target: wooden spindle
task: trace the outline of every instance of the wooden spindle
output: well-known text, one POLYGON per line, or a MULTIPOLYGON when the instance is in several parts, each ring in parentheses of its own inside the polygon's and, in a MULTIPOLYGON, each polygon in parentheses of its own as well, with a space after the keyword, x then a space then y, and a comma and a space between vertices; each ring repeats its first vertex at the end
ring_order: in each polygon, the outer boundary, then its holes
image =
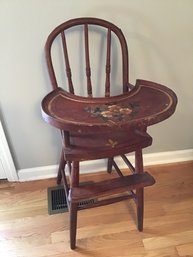
POLYGON ((108 29, 107 38, 107 49, 106 64, 106 75, 105 90, 105 95, 106 97, 110 96, 110 76, 111 68, 110 64, 111 54, 111 31, 112 30, 108 29))
POLYGON ((74 90, 72 81, 72 77, 70 65, 68 55, 67 49, 66 38, 63 30, 61 33, 61 34, 63 49, 65 62, 66 68, 66 73, 68 80, 69 88, 69 92, 73 94, 74 94, 74 90))
POLYGON ((89 53, 89 46, 88 31, 88 24, 85 24, 84 26, 85 42, 85 54, 86 64, 86 68, 87 84, 87 90, 88 96, 92 97, 92 91, 91 76, 90 62, 89 53))

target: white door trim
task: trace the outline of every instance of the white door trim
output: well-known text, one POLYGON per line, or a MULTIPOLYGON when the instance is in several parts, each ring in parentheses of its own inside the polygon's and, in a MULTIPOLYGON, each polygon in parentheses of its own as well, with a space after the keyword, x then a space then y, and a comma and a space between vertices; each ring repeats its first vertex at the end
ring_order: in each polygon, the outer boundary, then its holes
POLYGON ((4 132, 1 122, 0 120, 0 146, 1 160, 5 175, 9 182, 10 181, 18 181, 18 177, 16 169, 10 152, 9 148, 4 132))

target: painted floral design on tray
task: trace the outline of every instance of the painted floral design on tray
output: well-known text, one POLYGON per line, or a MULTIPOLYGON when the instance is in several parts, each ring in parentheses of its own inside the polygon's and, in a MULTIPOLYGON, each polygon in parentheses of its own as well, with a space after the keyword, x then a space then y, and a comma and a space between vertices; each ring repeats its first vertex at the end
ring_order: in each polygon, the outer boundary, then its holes
POLYGON ((139 105, 137 102, 131 102, 133 103, 129 103, 126 105, 120 105, 113 103, 106 104, 98 106, 92 107, 85 107, 84 110, 90 113, 92 117, 99 117, 103 119, 105 121, 113 120, 117 121, 121 121, 125 119, 128 120, 130 120, 135 117, 138 111, 139 105))

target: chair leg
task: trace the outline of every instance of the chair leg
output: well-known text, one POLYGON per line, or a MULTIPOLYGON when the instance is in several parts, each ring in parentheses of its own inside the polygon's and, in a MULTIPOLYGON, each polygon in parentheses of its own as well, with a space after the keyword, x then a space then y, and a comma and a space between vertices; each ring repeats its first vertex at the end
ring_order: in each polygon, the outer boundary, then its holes
POLYGON ((113 158, 109 158, 108 160, 107 167, 107 172, 110 173, 112 172, 112 167, 113 165, 112 164, 113 158))
POLYGON ((142 188, 140 189, 138 189, 136 195, 137 193, 137 217, 138 229, 139 231, 143 231, 143 226, 144 210, 144 189, 142 188))
MULTIPOLYGON (((77 223, 77 219, 78 203, 73 203, 71 200, 70 205, 70 243, 71 249, 75 249, 76 245, 76 239, 77 223)), ((72 163, 71 180, 71 188, 80 186, 79 185, 79 162, 75 161, 73 162, 72 163)))
POLYGON ((63 149, 61 152, 60 164, 59 165, 57 177, 57 184, 60 185, 61 184, 62 176, 62 171, 64 170, 66 163, 66 162, 64 159, 63 149))
MULTIPOLYGON (((137 204, 137 223, 138 229, 139 231, 143 231, 143 227, 144 209, 144 188, 141 188, 136 190, 137 204)), ((144 172, 143 167, 143 162, 142 149, 135 151, 135 171, 136 173, 140 173, 144 172)))
POLYGON ((76 203, 71 203, 70 206, 70 245, 72 250, 76 248, 76 239, 77 223, 77 218, 78 204, 76 203))

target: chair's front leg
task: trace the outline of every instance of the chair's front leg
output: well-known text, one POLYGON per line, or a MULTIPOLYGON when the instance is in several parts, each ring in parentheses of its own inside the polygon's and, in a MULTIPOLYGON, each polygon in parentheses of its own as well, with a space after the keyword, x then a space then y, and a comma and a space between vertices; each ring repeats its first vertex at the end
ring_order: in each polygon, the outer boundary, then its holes
POLYGON ((144 188, 140 188, 142 189, 137 189, 137 193, 136 191, 137 197, 137 215, 138 229, 139 231, 143 231, 143 226, 144 210, 144 188))
MULTIPOLYGON (((144 209, 144 188, 139 188, 141 189, 136 189, 137 205, 137 221, 138 229, 139 231, 143 231, 143 227, 144 209)), ((140 173, 144 172, 143 167, 143 162, 142 149, 140 149, 135 152, 135 173, 140 173)))
POLYGON ((77 218, 78 204, 76 203, 72 203, 71 201, 70 206, 70 245, 72 250, 76 248, 76 239, 77 223, 77 218))
MULTIPOLYGON (((70 200, 70 243, 71 249, 75 249, 76 245, 76 240, 77 222, 77 218, 78 204, 76 201, 75 203, 70 200)), ((71 189, 74 187, 78 187, 79 185, 79 162, 77 161, 73 161, 72 163, 71 180, 71 186, 70 184, 71 189)))

